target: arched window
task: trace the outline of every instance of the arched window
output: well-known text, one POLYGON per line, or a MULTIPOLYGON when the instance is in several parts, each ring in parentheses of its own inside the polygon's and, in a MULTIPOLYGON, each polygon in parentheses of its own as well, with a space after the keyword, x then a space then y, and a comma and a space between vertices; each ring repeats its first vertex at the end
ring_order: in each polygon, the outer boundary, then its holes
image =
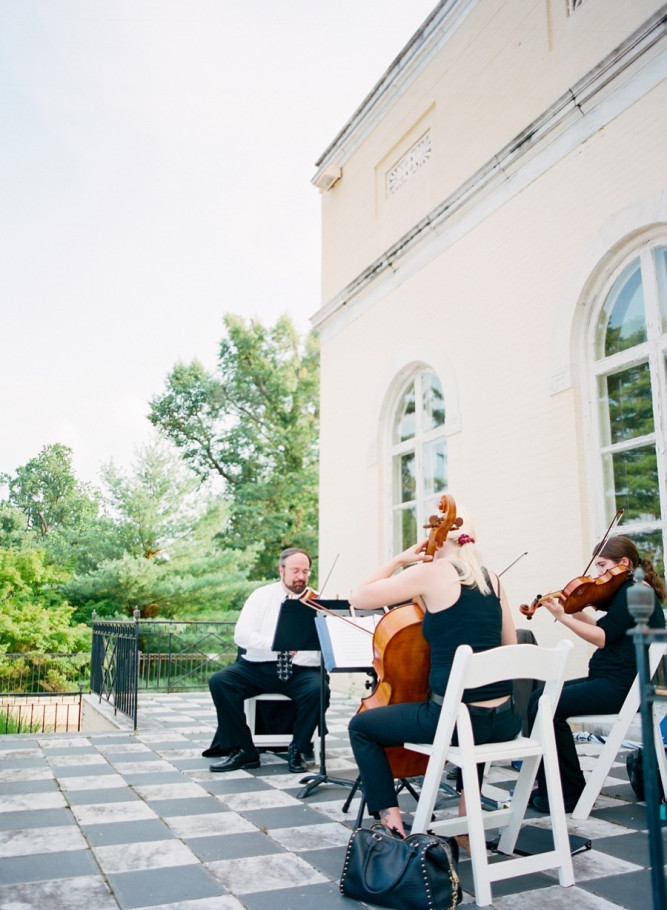
POLYGON ((391 456, 392 468, 393 543, 395 553, 413 544, 425 533, 422 529, 430 514, 435 513, 438 500, 446 488, 447 470, 444 397, 441 384, 437 376, 429 371, 421 371, 404 386, 399 396, 393 419, 391 456))
POLYGON ((667 395, 667 247, 664 242, 645 245, 619 266, 602 295, 602 305, 594 329, 594 368, 599 446, 607 519, 611 519, 618 508, 624 509, 621 531, 634 539, 641 553, 649 555, 664 572, 665 517, 667 501, 665 451, 667 395))

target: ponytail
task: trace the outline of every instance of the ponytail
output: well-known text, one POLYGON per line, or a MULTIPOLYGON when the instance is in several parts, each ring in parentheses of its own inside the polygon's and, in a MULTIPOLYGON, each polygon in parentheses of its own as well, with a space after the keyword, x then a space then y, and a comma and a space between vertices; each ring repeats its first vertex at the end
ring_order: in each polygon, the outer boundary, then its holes
POLYGON ((633 540, 623 535, 616 535, 608 538, 603 547, 595 551, 595 555, 619 562, 625 556, 630 562, 633 569, 641 567, 644 574, 644 579, 655 591, 661 603, 665 601, 667 594, 667 588, 663 579, 657 574, 650 558, 640 558, 637 548, 633 540))
POLYGON ((640 565, 644 573, 644 579, 655 591, 661 603, 664 602, 667 596, 667 587, 664 580, 658 575, 652 563, 651 559, 647 558, 640 558, 640 565))

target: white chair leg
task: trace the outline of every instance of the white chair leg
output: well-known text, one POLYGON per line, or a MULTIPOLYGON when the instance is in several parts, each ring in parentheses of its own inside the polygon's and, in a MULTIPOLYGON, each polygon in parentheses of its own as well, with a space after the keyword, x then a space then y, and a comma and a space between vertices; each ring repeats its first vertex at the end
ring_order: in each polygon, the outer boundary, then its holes
POLYGON ((618 720, 610 732, 589 776, 582 792, 572 813, 573 819, 580 820, 587 819, 610 771, 612 765, 626 736, 630 725, 639 707, 638 682, 635 683, 627 696, 618 720))
POLYGON ((420 794, 413 820, 412 831, 416 833, 424 833, 430 824, 441 781, 444 764, 440 763, 437 758, 431 757, 423 778, 420 794))
POLYGON ((477 776, 476 765, 462 768, 466 806, 466 815, 475 893, 475 901, 478 906, 486 906, 492 903, 490 879, 488 872, 488 862, 480 792, 477 776))
POLYGON ((254 735, 256 723, 256 698, 249 698, 244 701, 244 710, 246 717, 246 721, 253 735, 254 735))
POLYGON ((559 881, 562 887, 572 886, 575 880, 564 806, 561 781, 556 749, 554 726, 550 717, 541 716, 543 742, 549 743, 544 752, 544 767, 550 811, 554 849, 559 860, 558 871, 559 881))
POLYGON ((498 851, 510 856, 513 853, 527 807, 541 758, 541 756, 532 756, 523 759, 521 768, 516 783, 510 806, 511 810, 510 823, 503 828, 498 845, 498 851))
MULTIPOLYGON (((606 778, 626 736, 629 728, 639 709, 639 680, 636 678, 619 713, 618 718, 605 743, 572 814, 573 819, 581 821, 587 819, 602 788, 606 778)), ((667 644, 655 642, 649 646, 649 674, 653 676, 667 649, 667 644)), ((659 765, 663 785, 667 785, 667 763, 659 765)))

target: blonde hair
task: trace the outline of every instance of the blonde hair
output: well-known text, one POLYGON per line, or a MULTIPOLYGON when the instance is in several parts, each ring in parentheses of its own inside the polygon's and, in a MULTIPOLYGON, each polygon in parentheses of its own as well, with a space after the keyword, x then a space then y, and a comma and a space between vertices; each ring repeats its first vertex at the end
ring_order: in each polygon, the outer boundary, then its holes
POLYGON ((464 537, 464 542, 459 545, 455 556, 449 558, 458 570, 461 584, 477 587, 482 594, 489 594, 491 589, 487 575, 484 571, 480 552, 476 543, 477 537, 473 522, 465 507, 457 506, 457 516, 463 519, 461 526, 448 534, 447 540, 454 543, 458 544, 460 538, 464 537))

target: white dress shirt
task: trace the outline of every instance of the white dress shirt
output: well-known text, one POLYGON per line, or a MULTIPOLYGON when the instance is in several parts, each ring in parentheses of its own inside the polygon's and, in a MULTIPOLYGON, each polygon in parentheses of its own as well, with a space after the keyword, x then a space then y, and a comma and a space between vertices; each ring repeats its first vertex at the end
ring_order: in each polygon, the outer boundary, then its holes
MULTIPOLYGON (((270 649, 274 639, 281 604, 287 598, 297 598, 295 594, 287 590, 280 581, 256 589, 247 599, 241 611, 235 629, 234 640, 238 646, 247 649, 243 659, 253 662, 277 661, 278 653, 270 649)), ((298 666, 320 667, 320 651, 297 651, 291 662, 298 666)))

